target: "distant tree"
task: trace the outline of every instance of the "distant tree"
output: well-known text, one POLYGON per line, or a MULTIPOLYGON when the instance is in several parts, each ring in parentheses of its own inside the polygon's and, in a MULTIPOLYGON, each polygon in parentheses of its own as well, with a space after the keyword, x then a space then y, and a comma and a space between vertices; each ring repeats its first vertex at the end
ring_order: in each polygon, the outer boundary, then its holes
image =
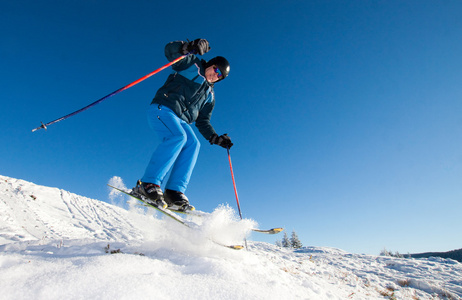
POLYGON ((291 247, 291 243, 289 238, 288 237, 286 232, 284 232, 284 235, 282 241, 282 247, 289 248, 291 247))
POLYGON ((399 258, 404 258, 404 255, 400 254, 397 250, 393 256, 399 258))
POLYGON ((295 231, 293 231, 290 239, 290 243, 292 248, 297 249, 301 248, 303 246, 302 243, 299 239, 295 231))
POLYGON ((380 252, 380 256, 392 256, 392 253, 385 248, 380 252))
POLYGON ((394 254, 393 252, 388 250, 385 248, 380 252, 380 256, 387 256, 400 258, 404 258, 404 255, 400 254, 397 250, 394 254))

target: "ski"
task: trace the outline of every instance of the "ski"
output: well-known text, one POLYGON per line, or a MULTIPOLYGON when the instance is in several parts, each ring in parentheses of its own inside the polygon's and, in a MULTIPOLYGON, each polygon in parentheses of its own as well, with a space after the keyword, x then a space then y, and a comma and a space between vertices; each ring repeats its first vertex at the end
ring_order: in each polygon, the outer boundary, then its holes
MULTIPOLYGON (((151 207, 162 213, 167 216, 179 223, 193 230, 195 229, 196 224, 191 222, 189 222, 180 217, 171 211, 167 209, 164 209, 153 204, 149 203, 145 201, 141 198, 131 194, 130 192, 113 186, 108 184, 108 186, 135 199, 136 199, 141 202, 143 206, 151 207)), ((223 244, 214 240, 210 238, 208 238, 210 241, 220 246, 235 250, 240 250, 244 248, 244 246, 240 245, 229 245, 223 244)))
POLYGON ((252 231, 261 233, 270 234, 277 234, 283 231, 285 229, 283 228, 273 228, 271 229, 264 230, 260 229, 252 229, 252 231))
MULTIPOLYGON (((208 213, 201 211, 195 210, 191 210, 183 211, 170 208, 167 208, 168 211, 180 214, 196 217, 203 217, 208 215, 210 213, 208 213)), ((259 229, 255 228, 251 229, 251 231, 260 233, 269 234, 277 234, 283 231, 284 229, 285 228, 277 227, 279 228, 263 229, 259 229)), ((149 206, 148 204, 144 203, 143 202, 142 206, 149 206)))
MULTIPOLYGON (((195 210, 191 211, 187 210, 188 211, 182 211, 168 208, 168 210, 173 212, 175 213, 193 216, 196 217, 202 217, 208 215, 208 213, 200 211, 195 210)), ((284 229, 285 228, 277 227, 279 228, 263 229, 255 229, 257 228, 250 229, 254 232, 262 233, 267 234, 277 234, 283 231, 284 229)))

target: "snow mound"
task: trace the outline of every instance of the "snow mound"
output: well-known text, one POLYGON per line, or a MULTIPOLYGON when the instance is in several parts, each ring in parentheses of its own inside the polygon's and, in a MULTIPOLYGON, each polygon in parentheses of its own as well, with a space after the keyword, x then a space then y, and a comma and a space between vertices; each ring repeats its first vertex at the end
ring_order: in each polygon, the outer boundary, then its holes
MULTIPOLYGON (((462 299, 462 264, 449 259, 405 259, 347 253, 339 249, 323 247, 306 247, 295 251, 264 243, 248 241, 249 249, 238 251, 221 247, 211 242, 210 237, 224 243, 241 243, 244 238, 249 239, 250 229, 256 225, 252 220, 240 220, 233 209, 227 206, 219 207, 209 215, 198 221, 198 230, 192 230, 152 210, 133 205, 126 209, 70 193, 59 189, 40 186, 21 180, 0 176, 0 299, 235 299, 462 299)), ((112 184, 124 187, 122 179, 113 179, 112 184)), ((113 193, 115 203, 127 200, 113 193)))

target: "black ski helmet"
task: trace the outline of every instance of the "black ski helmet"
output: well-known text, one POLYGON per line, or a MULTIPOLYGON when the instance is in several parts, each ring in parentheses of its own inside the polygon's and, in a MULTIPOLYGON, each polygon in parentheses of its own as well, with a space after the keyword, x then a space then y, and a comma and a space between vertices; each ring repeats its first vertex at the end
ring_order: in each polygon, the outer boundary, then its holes
POLYGON ((213 58, 207 62, 206 67, 209 67, 213 65, 216 65, 223 75, 221 79, 219 80, 222 80, 228 76, 230 70, 230 66, 229 62, 225 58, 221 56, 216 56, 218 57, 213 58))

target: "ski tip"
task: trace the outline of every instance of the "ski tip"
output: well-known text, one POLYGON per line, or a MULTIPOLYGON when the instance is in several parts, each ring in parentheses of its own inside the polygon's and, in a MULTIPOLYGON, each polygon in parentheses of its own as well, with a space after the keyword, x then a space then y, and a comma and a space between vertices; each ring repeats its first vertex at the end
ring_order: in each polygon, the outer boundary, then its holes
POLYGON ((240 245, 231 245, 228 247, 235 250, 239 250, 244 249, 244 246, 240 245))
POLYGON ((279 233, 285 229, 283 228, 274 228, 266 230, 258 229, 252 229, 252 231, 268 234, 275 234, 279 233))
POLYGON ((275 228, 271 229, 271 233, 272 232, 275 234, 279 233, 285 229, 283 228, 275 228))

